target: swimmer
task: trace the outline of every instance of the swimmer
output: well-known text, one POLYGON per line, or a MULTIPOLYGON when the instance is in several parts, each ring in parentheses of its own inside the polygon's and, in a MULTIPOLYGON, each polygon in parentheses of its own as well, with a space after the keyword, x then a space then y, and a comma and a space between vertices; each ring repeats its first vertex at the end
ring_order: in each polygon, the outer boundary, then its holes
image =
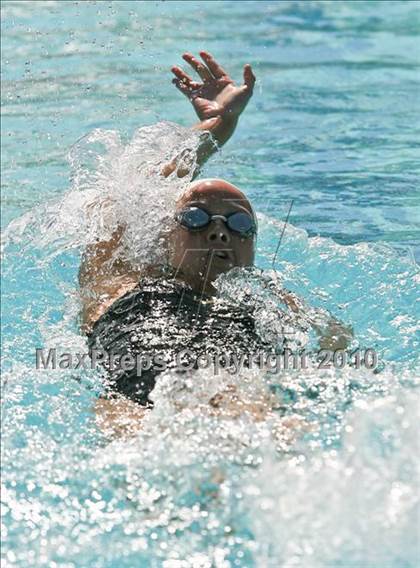
MULTIPOLYGON (((126 424, 137 423, 151 405, 148 396, 153 389, 162 364, 166 367, 173 365, 175 355, 187 347, 190 351, 178 365, 195 366, 190 354, 204 354, 215 348, 223 351, 256 352, 266 346, 256 331, 252 314, 244 312, 240 307, 215 298, 217 293, 214 283, 217 277, 235 267, 252 267, 254 262, 257 221, 252 206, 244 193, 232 184, 222 179, 195 180, 177 202, 172 232, 167 242, 167 263, 162 266, 152 266, 140 272, 119 255, 125 227, 119 227, 109 241, 96 243, 87 247, 83 257, 79 275, 82 303, 82 329, 88 335, 89 347, 109 353, 149 356, 147 365, 127 371, 119 368, 111 374, 111 391, 97 403, 103 425, 116 421, 115 417, 126 416, 118 426, 124 432, 126 424)), ((202 79, 198 82, 176 65, 172 68, 174 85, 191 101, 200 121, 193 129, 210 132, 219 147, 225 144, 233 134, 239 119, 252 95, 255 79, 251 66, 244 65, 242 85, 236 86, 226 72, 209 53, 202 51, 200 60, 187 52, 182 57, 202 79)), ((328 332, 322 339, 324 347, 344 347, 349 339, 349 331, 334 319, 328 332)), ((162 168, 162 175, 167 177, 173 174, 182 177, 191 172, 182 160, 175 159, 162 168)), ((198 168, 217 150, 215 144, 209 138, 204 140, 197 152, 198 168)), ((302 303, 292 294, 284 292, 282 299, 295 313, 302 309, 302 303)), ((261 418, 261 404, 255 410, 256 417, 261 418)), ((252 413, 252 403, 245 407, 252 413)))

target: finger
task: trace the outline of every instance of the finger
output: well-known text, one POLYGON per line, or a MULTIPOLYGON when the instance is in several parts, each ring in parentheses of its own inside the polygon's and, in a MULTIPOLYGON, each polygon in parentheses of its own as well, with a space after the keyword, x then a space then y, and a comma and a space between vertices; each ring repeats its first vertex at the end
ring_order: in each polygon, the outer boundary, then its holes
POLYGON ((201 87, 200 83, 193 82, 187 85, 185 82, 179 79, 173 78, 172 82, 180 91, 188 97, 190 98, 194 98, 194 94, 195 96, 197 90, 201 87))
POLYGON ((193 55, 189 53, 185 53, 182 58, 189 63, 193 67, 200 77, 204 82, 213 79, 213 77, 208 69, 197 59, 193 55))
POLYGON ((188 85, 192 83, 192 79, 179 67, 175 66, 171 68, 171 70, 178 79, 188 85))
POLYGON ((227 75, 226 71, 222 68, 208 52, 202 51, 201 50, 200 55, 215 78, 220 78, 227 75))
POLYGON ((185 95, 188 97, 190 96, 191 90, 184 82, 179 79, 175 79, 175 77, 172 81, 172 82, 177 88, 179 90, 185 95))
POLYGON ((192 81, 190 84, 191 89, 194 91, 198 90, 199 89, 203 86, 203 83, 192 81))
POLYGON ((252 91, 256 80, 255 75, 254 75, 252 70, 251 65, 247 64, 244 67, 244 74, 243 72, 244 78, 244 82, 247 87, 252 91))

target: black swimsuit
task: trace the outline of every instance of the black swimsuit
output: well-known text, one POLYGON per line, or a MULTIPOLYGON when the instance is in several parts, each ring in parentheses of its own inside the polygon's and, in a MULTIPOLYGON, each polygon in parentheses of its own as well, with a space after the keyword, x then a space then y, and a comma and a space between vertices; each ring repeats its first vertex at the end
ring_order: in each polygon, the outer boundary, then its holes
POLYGON ((228 356, 233 354, 254 353, 262 350, 265 344, 256 332, 253 316, 242 309, 217 298, 211 300, 207 297, 201 300, 189 287, 173 279, 159 279, 145 278, 131 291, 113 303, 109 309, 97 320, 89 337, 89 349, 105 352, 107 356, 103 365, 108 371, 110 388, 123 394, 135 401, 145 405, 150 403, 148 396, 154 387, 156 377, 164 368, 176 367, 179 371, 180 364, 197 369, 197 357, 216 352, 222 352, 228 356), (109 356, 118 358, 127 354, 133 358, 141 359, 143 367, 140 374, 137 367, 124 371, 118 364, 111 368, 109 356))

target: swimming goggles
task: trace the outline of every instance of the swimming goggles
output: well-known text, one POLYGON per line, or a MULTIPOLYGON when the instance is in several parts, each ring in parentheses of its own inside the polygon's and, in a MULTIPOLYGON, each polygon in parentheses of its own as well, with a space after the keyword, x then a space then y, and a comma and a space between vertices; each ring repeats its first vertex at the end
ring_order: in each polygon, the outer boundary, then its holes
POLYGON ((182 210, 176 214, 175 219, 180 225, 191 231, 199 231, 204 229, 214 220, 219 219, 226 223, 229 230, 243 237, 249 237, 256 233, 256 225, 253 219, 248 213, 242 212, 234 212, 226 216, 222 215, 211 215, 205 210, 199 207, 192 206, 182 210))

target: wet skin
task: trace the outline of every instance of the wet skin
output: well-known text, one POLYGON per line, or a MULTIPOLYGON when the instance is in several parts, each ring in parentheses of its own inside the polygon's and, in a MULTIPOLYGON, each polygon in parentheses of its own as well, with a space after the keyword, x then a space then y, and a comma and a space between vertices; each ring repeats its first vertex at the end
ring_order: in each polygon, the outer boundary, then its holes
MULTIPOLYGON (((199 231, 191 231, 177 223, 171 234, 169 249, 169 255, 170 263, 181 279, 189 284, 194 290, 208 294, 215 292, 212 282, 222 273, 226 272, 234 267, 244 267, 253 265, 255 252, 255 235, 248 237, 244 237, 230 230, 224 221, 220 219, 213 219, 208 226, 199 231)), ((209 214, 227 216, 235 212, 244 212, 249 214, 255 219, 250 203, 243 193, 237 188, 224 180, 213 179, 196 182, 190 188, 180 199, 177 204, 177 213, 188 206, 203 207, 209 214)))

